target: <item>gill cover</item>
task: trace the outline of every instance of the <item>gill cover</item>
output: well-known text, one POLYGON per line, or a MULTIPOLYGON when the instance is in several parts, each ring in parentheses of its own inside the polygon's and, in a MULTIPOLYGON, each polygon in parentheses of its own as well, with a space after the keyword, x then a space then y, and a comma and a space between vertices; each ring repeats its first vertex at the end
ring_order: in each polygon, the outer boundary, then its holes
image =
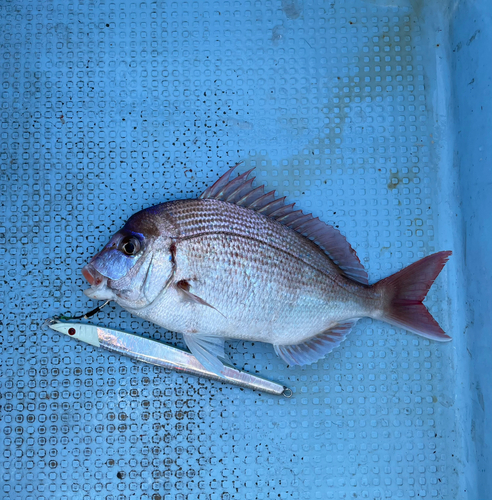
POLYGON ((145 241, 144 236, 140 233, 126 230, 122 230, 117 232, 103 249, 103 250, 96 254, 90 262, 94 269, 104 276, 112 280, 117 280, 123 278, 132 269, 143 254, 145 245, 145 241))

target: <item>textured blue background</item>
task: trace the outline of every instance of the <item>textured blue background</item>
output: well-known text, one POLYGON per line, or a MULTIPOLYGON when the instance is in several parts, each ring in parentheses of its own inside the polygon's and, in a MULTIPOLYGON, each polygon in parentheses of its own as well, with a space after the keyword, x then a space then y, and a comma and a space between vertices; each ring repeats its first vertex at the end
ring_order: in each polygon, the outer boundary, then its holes
MULTIPOLYGON (((490 158, 484 133, 482 97, 476 97, 474 130, 466 140, 460 132, 467 120, 471 79, 490 100, 490 81, 472 55, 487 47, 486 21, 465 1, 453 12, 444 1, 426 11, 420 2, 324 2, 320 0, 155 2, 21 1, 0 3, 2 72, 0 170, 0 499, 136 499, 399 498, 474 499, 485 491, 490 442, 484 417, 491 403, 489 360, 483 356, 491 341, 468 341, 470 331, 476 340, 487 321, 483 315, 474 324, 465 305, 467 292, 481 301, 480 311, 487 311, 491 291, 465 285, 467 256, 462 243, 474 217, 486 204, 486 190, 474 201, 476 171, 461 171, 459 159, 472 153, 479 171, 490 158), (454 342, 437 344, 372 320, 361 320, 347 341, 326 359, 310 367, 287 368, 266 345, 230 342, 229 353, 237 366, 289 384, 295 395, 287 400, 160 370, 83 345, 41 327, 45 318, 61 312, 82 313, 95 305, 84 297, 80 269, 133 212, 161 201, 197 196, 238 159, 255 168, 260 180, 304 209, 341 228, 375 281, 434 251, 452 249, 455 255, 430 292, 427 304, 454 342), (461 214, 460 196, 472 214, 461 214)), ((94 321, 181 345, 180 336, 141 321, 115 306, 94 321)), ((479 244, 471 263, 479 281, 489 279, 479 244)))

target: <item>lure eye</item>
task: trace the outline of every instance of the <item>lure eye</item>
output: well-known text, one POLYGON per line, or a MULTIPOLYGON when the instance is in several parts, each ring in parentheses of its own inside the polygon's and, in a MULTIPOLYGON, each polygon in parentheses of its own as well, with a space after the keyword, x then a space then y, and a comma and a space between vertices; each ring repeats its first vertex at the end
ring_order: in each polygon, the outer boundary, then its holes
POLYGON ((121 242, 120 248, 126 255, 133 256, 137 254, 140 251, 141 247, 140 241, 135 237, 131 236, 126 238, 121 242))

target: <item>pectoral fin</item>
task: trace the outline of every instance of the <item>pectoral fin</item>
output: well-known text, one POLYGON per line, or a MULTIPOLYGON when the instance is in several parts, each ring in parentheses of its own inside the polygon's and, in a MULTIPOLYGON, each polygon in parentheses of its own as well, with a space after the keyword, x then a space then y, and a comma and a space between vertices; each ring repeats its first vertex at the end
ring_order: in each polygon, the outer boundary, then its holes
POLYGON ((190 292, 191 287, 188 281, 182 280, 175 284, 177 290, 181 293, 183 299, 188 302, 193 303, 200 304, 212 308, 220 314, 225 317, 224 315, 213 306, 198 296, 190 292))
POLYGON ((315 362, 329 353, 343 342, 359 318, 357 318, 337 324, 331 328, 313 337, 302 343, 293 345, 274 345, 275 352, 289 365, 307 365, 315 362))
POLYGON ((223 363, 220 359, 227 361, 227 357, 224 351, 224 339, 220 337, 209 336, 197 334, 184 334, 183 336, 187 346, 191 352, 206 369, 213 372, 218 375, 221 375, 224 367, 223 363))

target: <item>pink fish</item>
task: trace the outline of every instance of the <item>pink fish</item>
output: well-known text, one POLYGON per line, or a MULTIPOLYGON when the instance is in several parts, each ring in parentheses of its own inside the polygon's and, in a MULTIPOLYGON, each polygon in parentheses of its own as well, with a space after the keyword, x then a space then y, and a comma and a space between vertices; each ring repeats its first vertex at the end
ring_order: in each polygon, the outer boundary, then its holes
POLYGON ((429 289, 451 255, 450 251, 435 253, 372 285, 354 250, 338 230, 284 202, 285 198, 276 198, 273 191, 265 194, 263 185, 254 189, 248 172, 233 178, 233 167, 197 199, 173 201, 154 206, 134 214, 82 271, 91 286, 84 294, 95 300, 113 300, 129 312, 170 330, 182 333, 189 349, 207 369, 221 372, 225 339, 239 339, 273 344, 275 351, 286 363, 296 365, 310 364, 325 356, 343 341, 360 317, 371 317, 406 329, 420 336, 439 341, 450 340, 422 303, 429 289))

